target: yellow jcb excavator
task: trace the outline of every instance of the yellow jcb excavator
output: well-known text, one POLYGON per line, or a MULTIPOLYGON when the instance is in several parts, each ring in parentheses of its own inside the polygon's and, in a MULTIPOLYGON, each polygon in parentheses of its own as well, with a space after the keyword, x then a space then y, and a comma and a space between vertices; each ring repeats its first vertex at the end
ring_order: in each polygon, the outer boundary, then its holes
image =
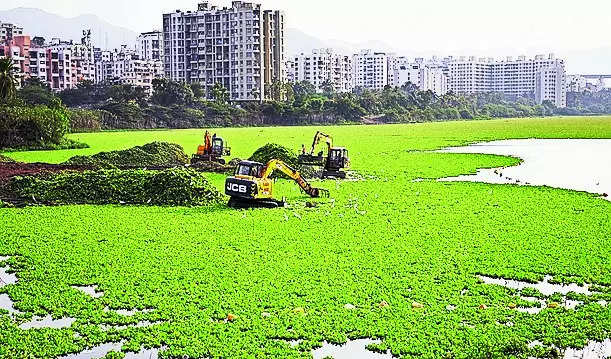
POLYGON ((234 176, 226 179, 225 192, 230 197, 229 206, 233 208, 249 208, 256 207, 271 208, 284 207, 286 204, 284 200, 280 201, 273 198, 274 193, 273 189, 274 181, 270 177, 275 170, 281 171, 295 181, 306 194, 313 198, 328 197, 329 193, 327 190, 313 187, 303 178, 299 172, 280 160, 274 159, 269 162, 265 165, 261 163, 249 161, 244 161, 240 162, 236 169, 234 176))
POLYGON ((338 147, 333 147, 333 138, 319 130, 314 137, 314 140, 310 151, 308 154, 306 151, 305 145, 302 145, 302 152, 298 159, 301 165, 323 166, 322 179, 333 177, 336 178, 346 178, 346 173, 341 170, 348 168, 350 164, 350 160, 348 156, 348 151, 346 148, 338 147), (328 152, 325 157, 323 150, 316 155, 314 153, 317 146, 324 140, 327 145, 328 152))

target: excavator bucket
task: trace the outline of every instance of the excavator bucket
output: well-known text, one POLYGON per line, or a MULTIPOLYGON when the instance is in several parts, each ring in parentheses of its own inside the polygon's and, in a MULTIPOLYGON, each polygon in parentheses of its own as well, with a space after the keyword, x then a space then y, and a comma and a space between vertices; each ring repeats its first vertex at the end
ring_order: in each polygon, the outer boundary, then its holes
POLYGON ((329 198, 330 196, 330 191, 326 189, 316 188, 314 188, 313 191, 313 197, 316 198, 329 198))

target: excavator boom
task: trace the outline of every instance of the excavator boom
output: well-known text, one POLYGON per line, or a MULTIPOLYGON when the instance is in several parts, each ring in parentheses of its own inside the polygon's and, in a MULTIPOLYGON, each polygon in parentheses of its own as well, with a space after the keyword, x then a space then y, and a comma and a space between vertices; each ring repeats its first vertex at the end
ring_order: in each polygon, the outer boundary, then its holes
POLYGON ((327 144, 328 148, 329 149, 333 147, 333 139, 331 136, 324 133, 318 130, 315 136, 311 149, 310 154, 311 155, 313 156, 317 146, 318 146, 323 138, 327 144))
POLYGON ((262 179, 267 179, 276 170, 280 171, 288 176, 296 182, 305 193, 314 198, 322 197, 322 196, 326 197, 330 196, 328 190, 313 187, 302 177, 300 173, 282 161, 278 160, 271 160, 266 166, 263 170, 262 175, 262 179))

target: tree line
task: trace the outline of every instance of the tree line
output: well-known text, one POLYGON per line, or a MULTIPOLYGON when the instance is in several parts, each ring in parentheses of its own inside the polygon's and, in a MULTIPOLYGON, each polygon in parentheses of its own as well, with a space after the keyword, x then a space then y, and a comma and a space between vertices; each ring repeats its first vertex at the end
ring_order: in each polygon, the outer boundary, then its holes
MULTIPOLYGON (((151 96, 142 88, 124 84, 81 82, 76 87, 55 93, 45 83, 35 79, 28 79, 22 89, 16 90, 12 66, 1 66, 4 60, 0 60, 0 110, 7 114, 11 106, 11 122, 4 121, 4 127, 16 126, 19 111, 13 108, 37 109, 39 115, 29 114, 30 119, 42 115, 42 110, 54 111, 53 116, 68 122, 68 126, 57 125, 72 132, 97 131, 104 129, 200 128, 205 127, 290 125, 372 123, 407 123, 456 120, 590 114, 611 114, 611 91, 607 90, 597 93, 568 93, 568 108, 556 108, 549 100, 539 105, 531 94, 509 98, 500 93, 483 93, 471 95, 459 95, 452 92, 439 96, 431 91, 421 91, 410 82, 400 87, 388 87, 377 91, 358 88, 348 93, 335 92, 330 82, 323 84, 321 92, 317 92, 314 86, 307 82, 288 84, 275 81, 264 89, 268 101, 233 103, 229 101, 229 91, 218 83, 207 93, 203 85, 182 83, 166 79, 155 79, 151 96)), ((5 128, 0 131, 40 133, 26 129, 5 128)), ((58 141, 44 138, 39 141, 58 141)))
POLYGON ((533 98, 528 96, 509 98, 497 93, 490 93, 465 96, 452 93, 439 96, 430 91, 421 91, 415 86, 409 83, 399 88, 388 87, 378 91, 359 89, 349 93, 335 93, 331 85, 324 87, 320 93, 308 82, 289 84, 274 82, 266 90, 266 95, 272 99, 262 102, 230 103, 228 90, 218 84, 213 87, 208 97, 201 84, 187 84, 166 79, 156 79, 153 83, 153 94, 149 97, 144 90, 129 85, 81 83, 75 88, 62 91, 58 95, 64 104, 70 107, 97 111, 99 118, 99 127, 103 129, 187 128, 202 127, 288 125, 363 123, 404 123, 485 118, 549 116, 560 112, 550 101, 538 106, 533 98))

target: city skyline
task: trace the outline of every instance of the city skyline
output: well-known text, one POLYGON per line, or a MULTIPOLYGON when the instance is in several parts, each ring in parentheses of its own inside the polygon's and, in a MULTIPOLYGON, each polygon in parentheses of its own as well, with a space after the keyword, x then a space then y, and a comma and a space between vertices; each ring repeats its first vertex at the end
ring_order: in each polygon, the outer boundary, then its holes
MULTIPOLYGON (((567 12, 568 2, 548 1, 528 2, 523 0, 513 1, 510 7, 491 6, 480 0, 457 2, 441 0, 413 3, 382 0, 375 7, 364 1, 338 2, 279 0, 261 0, 262 7, 282 9, 286 15, 286 26, 317 38, 338 48, 377 42, 381 50, 392 50, 408 56, 452 55, 498 56, 515 55, 530 55, 553 52, 560 56, 571 58, 570 53, 579 51, 611 48, 611 40, 607 36, 606 24, 611 23, 611 4, 601 0, 588 0, 567 12)), ((162 14, 179 9, 184 11, 196 9, 198 1, 177 0, 168 5, 159 1, 150 2, 141 0, 126 2, 111 0, 101 3, 64 0, 50 2, 39 0, 5 0, 0 10, 22 7, 33 7, 66 17, 93 14, 110 23, 138 32, 143 32, 161 28, 162 14)), ((231 1, 219 1, 214 3, 230 7, 231 1)))

